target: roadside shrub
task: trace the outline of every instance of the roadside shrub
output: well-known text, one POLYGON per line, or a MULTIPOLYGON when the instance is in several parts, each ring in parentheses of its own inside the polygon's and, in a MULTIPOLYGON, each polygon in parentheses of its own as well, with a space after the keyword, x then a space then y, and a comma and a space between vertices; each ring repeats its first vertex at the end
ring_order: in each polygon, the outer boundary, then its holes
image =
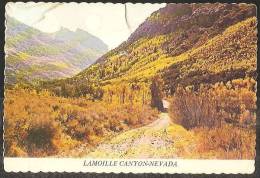
POLYGON ((223 127, 210 129, 208 128, 200 128, 194 130, 198 137, 197 153, 203 158, 209 158, 207 157, 222 159, 255 159, 255 144, 256 134, 254 129, 236 128, 232 126, 228 125, 221 126, 223 127))
POLYGON ((213 85, 201 86, 197 91, 193 90, 193 86, 184 88, 180 87, 176 91, 169 109, 173 122, 180 124, 187 129, 188 129, 196 135, 197 140, 196 149, 195 148, 196 157, 202 158, 229 159, 254 159, 255 155, 255 143, 256 135, 255 131, 256 117, 256 97, 255 86, 256 82, 250 78, 238 79, 225 83, 217 83, 213 85))
POLYGON ((244 127, 254 127, 256 120, 256 94, 254 90, 255 80, 248 78, 246 79, 240 79, 229 82, 225 84, 221 83, 217 83, 213 85, 206 85, 208 86, 201 85, 198 91, 194 91, 191 87, 182 88, 182 87, 177 88, 171 103, 170 110, 171 117, 173 121, 184 126, 185 128, 190 129, 196 127, 209 127, 209 128, 221 126, 224 123, 228 123, 238 125, 244 127))
POLYGON ((192 89, 186 88, 187 89, 182 88, 178 88, 176 92, 169 110, 172 118, 174 122, 179 124, 183 126, 188 129, 190 129, 198 126, 202 126, 213 127, 217 125, 220 125, 220 113, 217 111, 216 102, 213 98, 210 98, 210 94, 206 92, 196 93, 191 90, 192 89))

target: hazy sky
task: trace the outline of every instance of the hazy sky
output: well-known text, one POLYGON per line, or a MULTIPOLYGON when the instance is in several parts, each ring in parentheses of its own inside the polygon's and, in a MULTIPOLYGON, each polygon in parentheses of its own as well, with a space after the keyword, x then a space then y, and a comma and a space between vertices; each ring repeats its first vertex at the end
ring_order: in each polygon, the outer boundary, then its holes
POLYGON ((164 4, 140 4, 142 3, 135 4, 127 3, 128 17, 129 23, 131 27, 131 30, 128 29, 124 17, 125 13, 124 12, 125 8, 123 4, 101 3, 37 3, 31 2, 29 3, 7 3, 6 10, 7 14, 26 24, 45 32, 54 32, 58 30, 62 27, 64 27, 74 31, 78 28, 82 29, 98 37, 108 45, 110 49, 117 46, 128 38, 132 31, 133 31, 153 12, 166 5, 164 4))

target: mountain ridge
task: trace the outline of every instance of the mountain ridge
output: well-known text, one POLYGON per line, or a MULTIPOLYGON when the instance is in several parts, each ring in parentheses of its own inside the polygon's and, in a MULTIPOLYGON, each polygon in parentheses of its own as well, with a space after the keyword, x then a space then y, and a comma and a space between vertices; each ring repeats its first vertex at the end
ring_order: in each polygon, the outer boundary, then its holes
MULTIPOLYGON (((226 27, 243 20, 249 17, 256 15, 256 10, 254 5, 232 4, 211 3, 203 4, 195 4, 167 4, 167 6, 158 10, 154 12, 142 23, 139 26, 129 37, 127 40, 111 51, 115 51, 120 50, 126 46, 136 41, 141 38, 145 37, 150 38, 154 36, 162 35, 174 32, 181 28, 185 27, 187 31, 184 30, 184 33, 177 34, 177 37, 170 39, 178 41, 186 37, 188 32, 194 33, 195 29, 193 28, 195 20, 200 21, 199 26, 203 27, 204 23, 203 22, 206 15, 208 19, 215 18, 216 23, 211 26, 206 23, 206 27, 212 27, 208 30, 212 30, 211 37, 215 37, 214 30, 211 28, 216 28, 223 32, 226 27), (187 28, 191 26, 193 27, 191 29, 187 28), (188 23, 193 23, 193 26, 188 23), (189 15, 185 15, 186 12, 189 15), (232 12, 232 16, 228 16, 231 14, 232 12), (157 14, 163 14, 160 16, 157 14), (160 17, 165 16, 167 17, 160 17)), ((199 28, 198 27, 199 33, 192 35, 195 36, 202 33, 207 33, 207 29, 199 28)), ((179 42, 172 46, 170 46, 168 50, 175 47, 176 49, 176 45, 185 46, 185 43, 181 43, 179 42)), ((97 62, 102 62, 109 52, 97 60, 97 62)), ((184 51, 175 50, 177 54, 173 53, 173 55, 177 55, 184 51)), ((205 42, 202 38, 197 45, 198 46, 205 42)), ((167 43, 163 45, 165 47, 171 44, 167 43)))
POLYGON ((101 40, 87 32, 79 29, 74 32, 68 29, 62 28, 58 31, 53 33, 46 33, 22 23, 15 19, 7 15, 6 18, 6 43, 5 50, 7 55, 6 58, 6 64, 7 68, 6 73, 6 83, 11 84, 22 82, 30 83, 39 80, 51 79, 68 77, 74 75, 94 62, 100 56, 108 50, 108 46, 101 40), (33 74, 33 78, 28 77, 33 74), (15 73, 11 72, 13 68, 15 73))

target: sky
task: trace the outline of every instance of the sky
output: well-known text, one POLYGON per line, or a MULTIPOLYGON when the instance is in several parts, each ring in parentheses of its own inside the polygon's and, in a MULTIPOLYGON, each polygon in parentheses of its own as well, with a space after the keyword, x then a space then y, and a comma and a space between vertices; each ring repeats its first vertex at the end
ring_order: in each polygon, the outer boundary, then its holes
POLYGON ((127 3, 128 22, 130 26, 130 30, 127 26, 125 19, 125 8, 124 4, 100 3, 36 3, 32 2, 26 3, 19 2, 17 3, 9 2, 6 6, 6 13, 10 16, 28 25, 45 32, 51 33, 57 31, 62 27, 68 28, 73 31, 80 29, 84 30, 96 36, 106 43, 111 50, 116 47, 128 38, 133 31, 153 12, 165 6, 167 4, 148 4, 136 3, 138 4, 127 3))

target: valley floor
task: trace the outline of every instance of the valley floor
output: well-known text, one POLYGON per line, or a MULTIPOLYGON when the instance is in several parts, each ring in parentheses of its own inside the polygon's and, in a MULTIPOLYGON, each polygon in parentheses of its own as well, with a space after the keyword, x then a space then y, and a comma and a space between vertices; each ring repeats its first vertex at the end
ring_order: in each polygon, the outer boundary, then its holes
MULTIPOLYGON (((164 108, 170 112, 160 112, 151 108, 147 105, 137 104, 134 105, 115 103, 108 104, 100 101, 94 102, 80 98, 65 98, 52 96, 47 92, 38 93, 34 91, 22 90, 8 90, 6 93, 7 99, 5 99, 5 147, 6 155, 13 157, 51 157, 111 158, 137 158, 141 159, 150 158, 210 159, 253 159, 255 156, 255 131, 251 125, 245 124, 235 125, 231 123, 224 123, 219 127, 203 127, 203 124, 191 129, 185 127, 185 124, 179 125, 177 120, 173 120, 177 113, 172 111, 173 104, 179 104, 171 102, 169 110, 169 103, 164 99, 163 104, 164 108)), ((185 101, 192 99, 188 106, 192 108, 202 96, 187 95, 185 101)), ((242 98, 239 94, 236 95, 232 92, 233 97, 242 98)), ((192 119, 192 113, 187 113, 190 115, 187 120, 192 119)), ((253 117, 251 124, 256 123, 253 117)), ((249 94, 242 96, 254 96, 249 94)), ((245 118, 250 118, 247 114, 245 118)), ((237 93, 243 93, 238 90, 237 93)), ((238 100, 232 100, 233 103, 238 100)), ((203 119, 207 120, 208 116, 203 119)), ((233 106, 232 102, 229 106, 233 106)), ((246 103, 239 100, 242 103, 246 103)))

